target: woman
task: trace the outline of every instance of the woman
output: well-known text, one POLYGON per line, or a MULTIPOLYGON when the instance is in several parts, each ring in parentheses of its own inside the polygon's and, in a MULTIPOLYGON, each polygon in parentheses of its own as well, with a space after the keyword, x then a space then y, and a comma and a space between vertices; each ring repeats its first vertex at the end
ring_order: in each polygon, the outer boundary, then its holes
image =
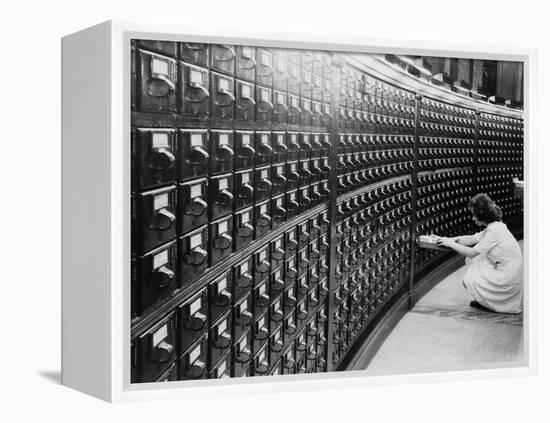
POLYGON ((479 308, 501 313, 520 313, 522 309, 523 280, 523 256, 519 245, 505 224, 501 221, 502 213, 500 208, 485 194, 479 194, 470 199, 469 206, 474 222, 485 229, 473 235, 448 238, 444 237, 437 237, 438 244, 449 247, 466 258, 467 269, 463 281, 465 287, 474 299, 469 305, 479 308))

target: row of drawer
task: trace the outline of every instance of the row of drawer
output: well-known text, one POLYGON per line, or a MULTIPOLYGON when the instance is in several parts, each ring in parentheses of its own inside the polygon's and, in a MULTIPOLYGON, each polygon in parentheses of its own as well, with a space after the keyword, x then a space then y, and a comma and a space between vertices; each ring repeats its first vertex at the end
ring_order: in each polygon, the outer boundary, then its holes
POLYGON ((412 92, 407 91, 398 87, 384 82, 369 75, 349 64, 345 64, 341 69, 340 80, 340 85, 344 87, 376 96, 387 101, 398 102, 410 106, 414 106, 415 96, 412 92))
POLYGON ((325 357, 326 335, 326 304, 316 299, 315 305, 309 302, 304 310, 297 308, 283 314, 282 309, 275 313, 266 313, 255 316, 238 306, 207 326, 206 316, 197 310, 201 305, 198 299, 169 315, 135 340, 132 347, 133 357, 132 378, 133 382, 146 382, 165 380, 167 371, 176 363, 178 368, 177 377, 169 380, 184 379, 197 379, 209 377, 245 376, 251 369, 254 376, 267 374, 271 363, 275 364, 282 354, 290 362, 290 350, 293 356, 308 350, 311 358, 325 357))
POLYGON ((133 132, 133 177, 134 189, 141 189, 177 181, 184 181, 210 175, 216 175, 234 171, 258 168, 279 164, 289 163, 288 169, 273 168, 273 174, 284 176, 292 181, 300 177, 327 178, 330 171, 328 161, 329 149, 331 145, 328 134, 295 132, 241 131, 186 129, 173 130, 169 129, 136 128, 133 132), (298 176, 297 171, 304 174, 298 176))
POLYGON ((338 175, 352 171, 361 170, 367 168, 371 168, 389 164, 412 161, 414 158, 414 153, 412 148, 392 148, 394 149, 374 150, 366 152, 344 153, 338 153, 338 160, 337 165, 338 175))
POLYGON ((338 133, 338 143, 337 145, 339 154, 347 153, 368 152, 372 150, 378 150, 400 148, 412 148, 414 144, 414 136, 410 135, 369 134, 365 133, 357 134, 351 133, 338 133))
POLYGON ((475 119, 476 112, 474 110, 468 109, 462 107, 449 104, 427 98, 423 98, 421 104, 422 109, 427 113, 432 113, 450 116, 457 116, 471 121, 471 120, 475 119))
POLYGON ((440 123, 447 122, 447 124, 455 124, 452 126, 458 126, 474 128, 475 126, 475 116, 465 117, 461 116, 457 113, 449 112, 442 113, 426 110, 422 107, 424 106, 421 102, 420 116, 423 121, 429 123, 440 123))
POLYGON ((275 83, 297 76, 302 72, 306 73, 305 80, 321 77, 330 80, 332 73, 332 59, 330 53, 322 51, 279 49, 249 46, 195 43, 182 43, 163 41, 137 40, 137 47, 152 51, 196 65, 209 68, 250 81, 255 81, 267 86, 272 86, 275 78, 275 83))
POLYGON ((406 119, 414 120, 415 109, 414 100, 412 105, 409 98, 403 97, 385 97, 381 92, 358 89, 341 84, 338 104, 341 109, 353 109, 356 111, 367 111, 375 114, 399 117, 406 119))
POLYGON ((200 67, 139 49, 135 60, 134 95, 132 104, 137 112, 176 113, 195 116, 210 116, 226 119, 251 120, 286 123, 319 126, 330 123, 331 110, 330 105, 332 94, 329 81, 316 78, 308 80, 298 75, 285 79, 283 83, 277 83, 274 87, 258 85, 254 82, 236 78, 230 75, 200 67))
POLYGON ((466 127, 449 125, 436 123, 432 123, 421 121, 419 123, 419 127, 422 132, 422 135, 427 136, 442 136, 464 138, 469 139, 474 138, 476 133, 475 128, 466 127))
POLYGON ((338 113, 337 130, 342 131, 367 132, 375 133, 401 135, 414 135, 415 122, 413 118, 407 114, 395 112, 391 114, 385 111, 375 110, 371 107, 362 106, 356 105, 356 108, 348 108, 340 107, 338 113))
POLYGON ((408 175, 413 171, 414 166, 412 161, 405 161, 403 162, 395 163, 359 171, 349 172, 342 175, 338 175, 337 180, 337 193, 340 195, 360 188, 363 186, 376 183, 390 178, 404 175, 408 175))
MULTIPOLYGON (((177 288, 187 286, 202 275, 209 267, 213 267, 229 256, 233 250, 241 249, 252 241, 252 234, 247 239, 239 234, 239 229, 230 230, 230 218, 212 224, 209 229, 206 225, 135 259, 133 263, 134 315, 140 315, 160 300, 170 297, 177 288)), ((256 282, 266 278, 270 270, 284 264, 284 279, 289 280, 309 272, 309 279, 314 280, 327 274, 326 259, 329 243, 326 211, 300 223, 265 245, 257 248, 250 258, 250 265, 245 272, 251 272, 256 282)), ((242 272, 242 262, 237 268, 242 272)))
MULTIPOLYGON (((132 206, 133 220, 132 231, 133 253, 138 255, 157 247, 180 235, 185 235, 204 225, 210 226, 212 236, 224 233, 234 234, 237 239, 235 250, 241 249, 254 239, 258 239, 292 219, 327 201, 329 196, 328 181, 323 181, 274 195, 268 190, 260 194, 244 190, 248 184, 232 187, 233 178, 228 177, 198 180, 169 186, 138 194, 133 197, 132 206)), ((319 221, 319 226, 327 227, 327 220, 325 215, 319 221)), ((261 186, 259 181, 255 187, 261 186)))

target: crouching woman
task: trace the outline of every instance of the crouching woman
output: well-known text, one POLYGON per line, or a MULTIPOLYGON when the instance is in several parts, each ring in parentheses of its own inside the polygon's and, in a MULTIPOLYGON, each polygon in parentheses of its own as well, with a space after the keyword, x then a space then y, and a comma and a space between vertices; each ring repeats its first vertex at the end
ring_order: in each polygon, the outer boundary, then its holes
POLYGON ((520 246, 505 224, 501 222, 502 214, 501 209, 485 194, 479 194, 470 199, 469 206, 474 222, 485 229, 473 235, 453 237, 452 238, 438 237, 438 243, 448 247, 466 257, 467 270, 463 278, 463 284, 474 299, 470 304, 471 306, 501 313, 512 313, 516 314, 522 312, 523 292, 523 258, 520 246))

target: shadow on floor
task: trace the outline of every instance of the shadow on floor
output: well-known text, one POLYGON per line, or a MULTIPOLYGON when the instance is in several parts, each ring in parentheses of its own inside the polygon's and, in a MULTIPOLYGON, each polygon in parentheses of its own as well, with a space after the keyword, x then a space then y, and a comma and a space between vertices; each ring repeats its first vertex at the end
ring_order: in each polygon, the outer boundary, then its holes
POLYGON ((38 371, 38 375, 39 375, 45 379, 55 384, 61 384, 61 373, 58 369, 54 371, 38 371))

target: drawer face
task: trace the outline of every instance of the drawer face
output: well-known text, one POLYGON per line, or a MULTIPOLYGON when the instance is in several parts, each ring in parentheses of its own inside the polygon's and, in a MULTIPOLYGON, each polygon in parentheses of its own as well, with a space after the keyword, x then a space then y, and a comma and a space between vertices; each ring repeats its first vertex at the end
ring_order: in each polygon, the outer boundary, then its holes
POLYGON ((252 270, 253 266, 253 259, 250 257, 234 266, 233 271, 233 293, 234 301, 236 302, 241 299, 245 295, 251 293, 253 282, 252 270))
POLYGON ((166 56, 141 50, 138 50, 138 73, 137 107, 139 111, 147 112, 168 113, 177 113, 176 96, 176 82, 177 78, 176 67, 176 61, 166 56))
POLYGON ((177 53, 177 43, 171 41, 149 40, 137 40, 136 42, 137 46, 146 50, 154 52, 171 57, 175 57, 177 53))
POLYGON ((269 317, 267 312, 262 314, 256 314, 259 316, 253 325, 252 329, 253 351, 255 352, 259 351, 262 347, 266 346, 268 341, 269 335, 269 317))
POLYGON ((235 74, 237 78, 252 82, 256 81, 255 80, 257 64, 257 51, 255 47, 245 46, 236 46, 235 53, 236 51, 236 65, 235 74))
POLYGON ((232 350, 232 377, 242 377, 245 373, 248 374, 248 370, 252 361, 252 335, 250 329, 240 337, 234 344, 232 350))
POLYGON ((180 164, 180 170, 179 172, 180 180, 188 180, 206 176, 209 164, 210 156, 208 152, 208 134, 206 130, 185 129, 181 129, 178 135, 179 139, 178 144, 179 149, 178 153, 180 164))
POLYGON ((216 70, 220 72, 228 74, 233 75, 235 70, 235 47, 231 45, 227 45, 211 44, 211 67, 216 70))
POLYGON ((235 131, 235 153, 234 168, 236 171, 246 169, 250 169, 254 167, 254 161, 256 153, 255 146, 254 133, 251 131, 235 131))
POLYGON ((286 222, 286 218, 287 216, 285 195, 282 194, 272 198, 271 202, 272 224, 272 230, 277 228, 286 222))
POLYGON ((178 330, 179 336, 178 351, 185 351, 208 330, 208 293, 206 288, 204 288, 188 300, 187 300, 178 307, 178 330))
POLYGON ((184 61, 195 65, 207 67, 208 63, 208 55, 209 51, 208 44, 198 43, 185 43, 181 42, 180 45, 180 58, 184 61))
POLYGON ((160 377, 169 369, 176 358, 176 332, 175 317, 171 314, 136 339, 132 346, 132 382, 136 383, 156 381, 160 377))
POLYGON ((210 158, 209 162, 210 164, 210 174, 213 175, 230 172, 233 170, 234 156, 234 137, 232 131, 212 130, 210 136, 210 148, 209 152, 210 158))
POLYGON ((152 187, 158 185, 175 182, 177 175, 177 164, 176 141, 175 131, 170 129, 137 128, 132 134, 132 185, 134 190, 152 187))
POLYGON ((253 83, 245 82, 247 81, 236 80, 235 85, 235 119, 240 120, 254 120, 255 118, 256 103, 255 94, 255 87, 253 83))
POLYGON ((230 351, 233 341, 231 333, 232 329, 232 317, 230 312, 220 317, 218 321, 211 326, 209 333, 209 363, 211 368, 215 366, 226 358, 230 351))
POLYGON ((233 231, 235 250, 237 251, 245 247, 252 241, 254 237, 253 214, 253 208, 248 208, 242 210, 235 213, 234 222, 234 233, 233 231))
POLYGON ((210 266, 214 266, 232 253, 233 249, 233 226, 232 217, 226 217, 212 223, 211 222, 209 232, 210 238, 209 242, 210 250, 210 266))
POLYGON ((187 285, 202 275, 208 266, 208 228, 204 226, 183 236, 179 240, 180 261, 179 265, 180 269, 179 273, 180 281, 180 285, 187 285))
POLYGON ((254 358, 253 363, 253 376, 264 376, 268 374, 269 366, 269 359, 268 348, 267 344, 261 347, 254 358))
POLYGON ((224 356, 220 359, 219 363, 214 366, 210 366, 211 370, 209 374, 209 379, 219 379, 230 378, 231 376, 232 356, 230 352, 224 356))
POLYGON ((138 194, 134 199, 133 206, 134 219, 133 226, 133 238, 134 250, 136 254, 140 254, 157 247, 175 238, 176 232, 176 186, 159 189, 138 194))
POLYGON ((248 295, 236 302, 233 308, 233 335, 234 339, 240 338, 243 333, 252 325, 253 321, 253 316, 252 295, 248 295))
POLYGON ((180 62, 180 78, 181 82, 179 95, 181 100, 181 113, 185 115, 199 116, 206 117, 209 113, 210 85, 209 70, 180 62))
POLYGON ((202 178, 183 183, 178 184, 178 211, 177 216, 178 230, 178 234, 185 234, 204 225, 208 222, 208 187, 206 178, 202 178))
POLYGON ((171 295, 178 286, 178 282, 176 273, 177 265, 177 245, 175 241, 172 242, 157 249, 141 257, 137 258, 133 264, 132 277, 132 316, 140 316, 152 306, 163 299, 170 297, 171 295))
POLYGON ((193 380, 206 378, 207 374, 207 370, 206 365, 207 361, 208 341, 208 337, 205 333, 197 342, 186 351, 180 359, 178 364, 179 370, 179 380, 193 380))
POLYGON ((219 118, 228 119, 233 119, 235 102, 235 83, 233 78, 229 76, 215 73, 211 73, 212 83, 212 115, 219 118))
POLYGON ((232 213, 234 202, 234 196, 233 177, 231 173, 226 174, 215 176, 211 176, 209 180, 210 202, 210 215, 212 220, 218 219, 232 213))
POLYGON ((209 285, 209 310, 210 314, 209 316, 210 322, 214 322, 218 320, 222 314, 225 314, 230 311, 233 298, 233 276, 231 271, 229 271, 213 281, 209 285))
POLYGON ((267 87, 273 87, 273 55, 270 49, 262 48, 256 48, 256 84, 267 87))
POLYGON ((272 94, 272 90, 266 87, 256 86, 256 120, 259 121, 269 122, 272 121, 272 115, 274 107, 273 103, 272 94))

